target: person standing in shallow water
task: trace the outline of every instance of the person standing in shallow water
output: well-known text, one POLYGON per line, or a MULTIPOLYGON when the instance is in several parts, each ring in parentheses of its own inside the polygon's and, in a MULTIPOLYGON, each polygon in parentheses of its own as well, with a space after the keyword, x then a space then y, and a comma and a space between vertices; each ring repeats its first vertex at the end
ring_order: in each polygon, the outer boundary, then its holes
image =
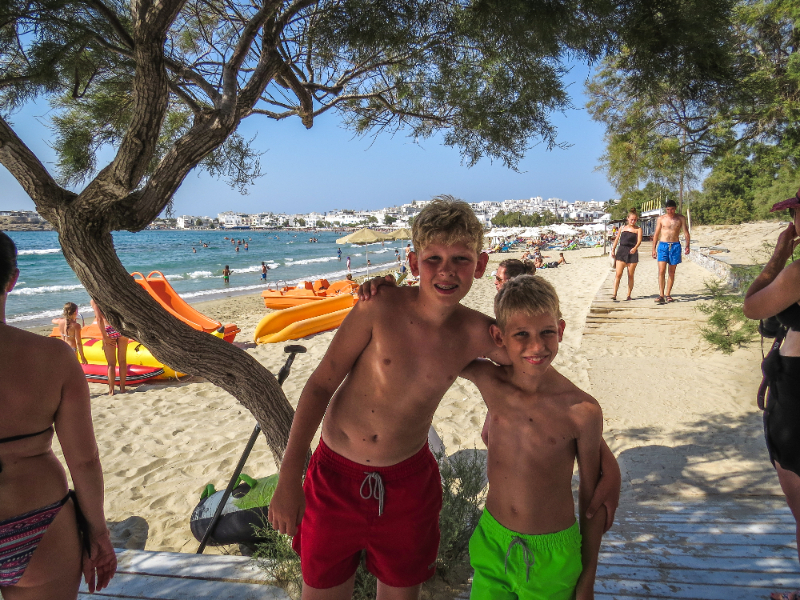
POLYGON ((638 262, 638 249, 642 242, 642 229, 636 225, 638 218, 637 209, 631 209, 628 214, 626 223, 619 231, 612 245, 612 254, 615 258, 615 266, 616 272, 612 300, 617 301, 616 297, 623 272, 627 267, 628 277, 628 291, 626 301, 631 300, 631 296, 634 285, 634 275, 638 262))
POLYGON ((678 237, 683 229, 686 242, 685 255, 690 254, 690 235, 686 219, 681 215, 677 214, 677 203, 673 200, 667 200, 665 209, 666 213, 659 217, 653 239, 652 257, 658 260, 659 296, 656 302, 662 304, 673 302, 671 291, 674 283, 676 268, 681 262, 681 245, 678 237), (668 271, 668 276, 665 289, 665 275, 668 271))

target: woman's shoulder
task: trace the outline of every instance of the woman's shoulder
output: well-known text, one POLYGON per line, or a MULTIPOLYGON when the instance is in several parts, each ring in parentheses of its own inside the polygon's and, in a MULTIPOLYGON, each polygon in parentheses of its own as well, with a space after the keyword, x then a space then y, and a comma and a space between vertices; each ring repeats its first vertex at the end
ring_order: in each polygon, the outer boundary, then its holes
POLYGON ((9 341, 16 346, 21 349, 35 350, 38 354, 54 357, 69 351, 68 346, 59 338, 54 338, 13 327, 9 327, 10 338, 9 341))

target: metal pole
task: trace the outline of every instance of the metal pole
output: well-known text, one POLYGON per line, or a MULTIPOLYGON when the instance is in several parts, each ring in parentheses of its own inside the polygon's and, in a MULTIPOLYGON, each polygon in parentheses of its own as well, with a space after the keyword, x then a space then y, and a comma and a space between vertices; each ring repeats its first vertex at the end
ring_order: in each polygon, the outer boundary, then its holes
MULTIPOLYGON (((228 499, 256 441, 261 430, 260 425, 256 424, 254 429, 242 454, 211 521, 201 540, 200 545, 196 553, 202 554, 208 543, 216 527, 227 499, 228 499)), ((279 372, 277 379, 280 387, 287 378, 296 355, 307 351, 305 347, 300 345, 291 345, 286 347, 284 351, 289 354, 286 362, 279 372)))

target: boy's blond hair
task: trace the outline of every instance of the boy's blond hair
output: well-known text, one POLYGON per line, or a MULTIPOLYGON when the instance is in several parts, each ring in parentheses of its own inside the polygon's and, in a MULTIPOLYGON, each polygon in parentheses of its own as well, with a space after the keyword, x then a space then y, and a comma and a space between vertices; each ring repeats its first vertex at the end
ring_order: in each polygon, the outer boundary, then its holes
POLYGON ((412 239, 414 250, 418 253, 431 243, 441 243, 445 245, 450 245, 461 242, 467 245, 478 253, 482 252, 483 242, 483 227, 468 204, 449 195, 441 195, 436 197, 415 217, 412 227, 412 239))
POLYGON ((521 312, 530 316, 537 316, 543 314, 552 314, 558 319, 562 318, 557 292, 551 284, 540 276, 530 275, 521 275, 508 281, 498 293, 494 301, 495 316, 501 329, 504 329, 506 324, 513 314, 521 312))

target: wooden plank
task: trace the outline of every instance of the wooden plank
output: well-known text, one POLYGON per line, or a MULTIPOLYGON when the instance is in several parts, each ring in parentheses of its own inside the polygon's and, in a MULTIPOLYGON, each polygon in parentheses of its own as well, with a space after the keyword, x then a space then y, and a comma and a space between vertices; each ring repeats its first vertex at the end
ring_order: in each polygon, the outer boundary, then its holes
POLYGON ((719 571, 745 571, 755 569, 764 573, 784 573, 793 574, 797 573, 797 560, 796 556, 777 557, 773 554, 761 557, 755 560, 751 557, 708 555, 679 554, 672 552, 647 552, 642 549, 629 548, 630 552, 610 551, 601 550, 599 557, 599 563, 608 567, 614 566, 660 568, 679 568, 705 570, 709 571, 715 569, 719 571))
POLYGON ((237 582, 243 582, 260 585, 266 583, 266 575, 250 558, 239 556, 207 555, 167 552, 147 552, 131 550, 117 551, 118 565, 118 572, 147 575, 179 577, 237 582))
POLYGON ((624 586, 634 583, 645 585, 651 582, 675 585, 689 585, 716 586, 721 587, 733 585, 738 587, 767 588, 772 584, 776 584, 783 588, 794 589, 800 588, 800 574, 796 572, 790 573, 764 573, 757 571, 730 571, 695 569, 632 567, 619 565, 609 566, 601 563, 598 567, 597 578, 609 586, 615 583, 624 586))
POLYGON ((605 538, 612 542, 616 541, 628 544, 633 543, 655 543, 676 545, 681 544, 728 544, 733 545, 766 544, 776 546, 788 545, 790 541, 785 535, 771 534, 700 534, 689 536, 682 534, 666 534, 659 532, 644 532, 640 534, 625 536, 609 532, 605 538))
MULTIPOLYGON (((794 537, 795 533, 794 523, 764 523, 760 522, 752 523, 693 523, 682 521, 675 522, 659 521, 648 522, 634 521, 626 521, 624 532, 637 535, 650 534, 687 534, 693 536, 697 534, 710 534, 721 535, 740 534, 744 535, 751 534, 786 534, 794 537), (658 528, 655 532, 653 525, 658 522, 658 528)), ((613 528, 607 535, 611 535, 615 533, 613 528)))
POLYGON ((721 559, 741 558, 751 560, 764 560, 773 557, 796 559, 797 552, 793 544, 773 545, 761 544, 748 546, 744 545, 709 544, 705 545, 671 545, 646 543, 640 544, 634 544, 622 541, 618 542, 608 542, 604 539, 601 550, 613 556, 626 555, 630 553, 650 553, 662 555, 701 557, 715 557, 721 559))
POLYGON ((605 580, 598 580, 595 587, 597 594, 613 598, 629 597, 643 599, 663 598, 677 600, 753 600, 757 598, 767 598, 770 591, 777 589, 796 589, 790 587, 786 587, 775 581, 770 582, 770 586, 758 588, 728 585, 722 586, 688 585, 656 582, 617 582, 605 580))
POLYGON ((140 575, 124 573, 117 573, 108 588, 102 591, 102 597, 97 594, 89 595, 83 585, 81 591, 87 600, 94 598, 134 598, 144 600, 198 600, 202 599, 229 600, 288 600, 289 598, 283 590, 271 586, 178 577, 140 575))
POLYGON ((164 552, 151 552, 132 550, 117 550, 118 569, 108 588, 93 595, 88 595, 85 583, 81 586, 79 598, 83 600, 102 598, 113 598, 121 600, 226 600, 288 600, 288 596, 283 589, 265 584, 266 576, 250 558, 237 556, 204 555, 164 552))

